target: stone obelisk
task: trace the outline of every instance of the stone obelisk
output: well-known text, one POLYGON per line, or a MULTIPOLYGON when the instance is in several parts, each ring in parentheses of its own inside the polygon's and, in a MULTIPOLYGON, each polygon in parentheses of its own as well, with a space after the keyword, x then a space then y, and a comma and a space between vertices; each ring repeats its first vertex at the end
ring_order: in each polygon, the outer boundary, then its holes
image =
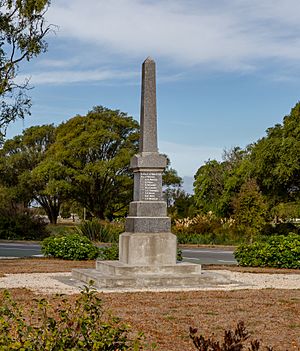
POLYGON ((119 252, 119 258, 120 262, 131 265, 151 266, 168 265, 176 264, 176 236, 171 233, 171 226, 170 219, 167 215, 167 207, 162 195, 162 175, 167 163, 166 157, 158 152, 157 137, 156 87, 155 63, 151 58, 147 58, 142 65, 142 83, 140 124, 141 128, 140 132, 139 153, 132 157, 130 166, 134 173, 134 198, 129 207, 129 215, 126 220, 125 231, 120 237, 119 252))
POLYGON ((72 273, 73 278, 89 283, 92 279, 95 286, 104 289, 159 287, 169 287, 196 286, 203 281, 200 265, 189 263, 176 263, 176 236, 171 233, 171 224, 167 212, 167 206, 162 195, 162 174, 167 164, 166 157, 158 152, 157 137, 156 92, 155 62, 151 58, 147 58, 144 62, 142 68, 141 125, 139 152, 132 157, 130 165, 134 173, 134 197, 129 207, 129 214, 126 220, 124 233, 120 235, 119 244, 119 261, 107 261, 97 260, 95 269, 74 269, 72 273))

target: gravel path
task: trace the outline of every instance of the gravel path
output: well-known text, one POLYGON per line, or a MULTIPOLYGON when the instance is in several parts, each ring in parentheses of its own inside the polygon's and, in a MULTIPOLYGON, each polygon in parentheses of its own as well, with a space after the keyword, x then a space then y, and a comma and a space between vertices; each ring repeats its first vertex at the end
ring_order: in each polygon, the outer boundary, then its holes
MULTIPOLYGON (((263 289, 267 288, 280 289, 300 289, 300 274, 272 274, 242 273, 223 270, 217 271, 207 271, 207 274, 216 274, 221 276, 227 282, 223 284, 201 287, 201 286, 190 288, 177 287, 171 288, 155 288, 133 289, 117 289, 119 290, 106 289, 100 291, 107 292, 119 292, 142 291, 176 291, 215 290, 230 290, 253 289, 263 289)), ((0 288, 27 288, 36 293, 53 294, 57 293, 62 294, 76 294, 82 289, 83 284, 73 279, 70 272, 66 273, 50 273, 8 274, 0 279, 0 288)))

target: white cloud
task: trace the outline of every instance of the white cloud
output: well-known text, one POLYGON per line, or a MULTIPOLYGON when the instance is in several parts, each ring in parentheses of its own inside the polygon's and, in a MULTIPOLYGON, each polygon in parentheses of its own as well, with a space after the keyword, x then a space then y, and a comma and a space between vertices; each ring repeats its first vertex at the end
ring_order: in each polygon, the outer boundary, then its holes
POLYGON ((160 141, 159 144, 159 151, 167 155, 170 159, 171 163, 171 167, 177 170, 178 174, 183 177, 184 176, 194 176, 199 167, 205 163, 209 159, 215 159, 220 160, 223 153, 223 149, 215 147, 199 146, 195 146, 183 144, 179 144, 171 142, 165 141, 160 141))
POLYGON ((165 58, 171 62, 183 65, 207 65, 210 69, 247 71, 255 69, 261 60, 274 60, 288 64, 300 59, 300 2, 296 0, 233 0, 218 0, 214 1, 200 0, 149 1, 143 0, 86 0, 83 5, 82 0, 58 0, 52 3, 49 12, 49 21, 58 25, 60 30, 57 36, 73 39, 99 47, 107 54, 121 54, 127 59, 148 55, 165 58))
POLYGON ((71 67, 78 63, 79 60, 77 59, 69 60, 49 59, 43 59, 43 58, 39 60, 38 64, 43 67, 52 68, 62 68, 71 67))
POLYGON ((137 75, 137 73, 131 72, 122 72, 106 70, 87 70, 83 71, 75 70, 66 70, 62 71, 58 70, 56 71, 38 72, 34 72, 31 74, 23 75, 19 75, 16 80, 18 84, 29 78, 30 80, 30 84, 36 85, 43 84, 64 84, 85 82, 89 82, 93 81, 95 82, 112 80, 113 79, 126 79, 131 78, 137 75))

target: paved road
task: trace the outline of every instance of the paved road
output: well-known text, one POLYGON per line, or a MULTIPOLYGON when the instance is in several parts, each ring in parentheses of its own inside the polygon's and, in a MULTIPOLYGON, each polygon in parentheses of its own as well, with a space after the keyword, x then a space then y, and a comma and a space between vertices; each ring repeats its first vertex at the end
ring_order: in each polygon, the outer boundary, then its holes
MULTIPOLYGON (((233 256, 233 251, 229 250, 213 248, 199 248, 187 249, 182 249, 184 261, 189 262, 207 264, 237 264, 233 256)), ((0 242, 0 258, 25 257, 30 257, 32 256, 37 257, 41 256, 40 245, 35 243, 16 243, 0 242)))
POLYGON ((233 254, 233 250, 222 249, 214 248, 194 248, 190 249, 182 249, 183 261, 196 263, 203 264, 238 264, 234 258, 233 254))
POLYGON ((23 257, 29 257, 34 256, 38 257, 41 256, 41 249, 39 244, 31 243, 5 243, 1 242, 0 245, 0 258, 4 258, 23 257))

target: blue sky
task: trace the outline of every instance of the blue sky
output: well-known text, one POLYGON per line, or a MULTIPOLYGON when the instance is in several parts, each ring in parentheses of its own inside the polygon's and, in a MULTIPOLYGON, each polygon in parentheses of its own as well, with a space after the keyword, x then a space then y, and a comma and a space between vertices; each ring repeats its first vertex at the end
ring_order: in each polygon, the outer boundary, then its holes
POLYGON ((28 64, 21 66, 19 80, 29 76, 34 89, 30 91, 33 101, 32 116, 9 127, 8 138, 32 125, 52 123, 57 124, 77 114, 84 114, 95 105, 101 105, 126 112, 139 121, 140 97, 140 70, 143 61, 148 55, 155 59, 157 67, 158 130, 160 151, 169 155, 173 166, 181 176, 193 176, 206 159, 220 159, 224 148, 228 149, 237 145, 243 147, 263 136, 266 129, 281 121, 299 99, 300 71, 300 0, 158 0, 157 0, 53 0, 46 17, 48 22, 57 25, 56 33, 48 37, 49 47, 47 52, 28 64))

